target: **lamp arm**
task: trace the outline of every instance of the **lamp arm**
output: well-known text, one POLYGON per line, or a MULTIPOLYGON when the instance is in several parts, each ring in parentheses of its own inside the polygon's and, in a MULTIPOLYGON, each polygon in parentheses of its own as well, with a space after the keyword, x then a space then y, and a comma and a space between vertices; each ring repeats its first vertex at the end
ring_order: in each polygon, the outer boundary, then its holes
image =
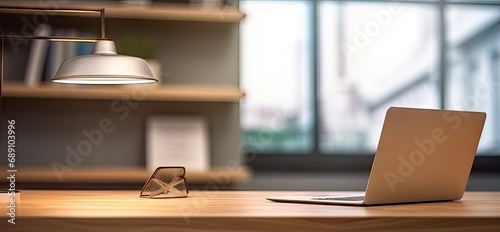
POLYGON ((73 37, 51 36, 18 36, 6 35, 0 34, 0 111, 1 109, 1 95, 3 84, 3 59, 4 39, 17 39, 36 40, 38 39, 51 41, 86 42, 96 42, 100 40, 112 40, 105 37, 105 8, 97 9, 83 9, 69 8, 51 9, 31 7, 20 7, 0 6, 0 11, 6 10, 7 11, 22 12, 26 11, 47 12, 76 13, 100 13, 100 38, 80 37, 73 37))
POLYGON ((67 8, 50 9, 42 8, 30 7, 0 6, 0 10, 13 11, 23 12, 24 11, 46 12, 74 13, 99 13, 100 15, 100 39, 104 39, 106 38, 105 31, 105 8, 95 9, 89 9, 67 8))
POLYGON ((100 40, 112 40, 108 38, 104 38, 84 37, 77 37, 57 36, 18 36, 4 35, 0 35, 0 38, 5 39, 15 39, 36 40, 45 40, 49 41, 70 42, 96 42, 100 40))
MULTIPOLYGON (((4 42, 4 38, 2 37, 0 37, 0 122, 3 122, 2 115, 2 98, 3 80, 3 56, 4 42)), ((2 135, 0 135, 0 147, 2 147, 1 145, 2 135)))
MULTIPOLYGON (((116 53, 116 47, 112 40, 105 37, 105 9, 94 10, 90 9, 51 9, 37 8, 15 7, 4 7, 0 6, 0 12, 7 10, 15 11, 12 13, 27 11, 47 11, 73 13, 100 13, 101 34, 100 38, 74 37, 42 36, 22 36, 0 35, 1 44, 4 45, 4 40, 13 38, 20 39, 35 40, 39 39, 53 41, 70 41, 95 42, 94 53, 90 55, 72 57, 64 60, 57 72, 52 81, 57 83, 72 84, 139 84, 154 83, 158 81, 152 72, 146 61, 134 57, 120 56, 116 53), (81 67, 93 67, 93 69, 83 68, 81 67)), ((0 63, 0 78, 3 79, 3 69, 0 63)), ((3 55, 3 45, 0 51, 3 55)), ((3 57, 0 58, 1 63, 3 57)))
POLYGON ((25 11, 48 12, 75 13, 100 13, 100 38, 76 37, 71 37, 49 36, 18 36, 4 35, 0 34, 0 120, 1 120, 2 98, 1 100, 3 85, 3 77, 4 73, 3 66, 3 61, 4 39, 18 39, 35 40, 37 39, 53 41, 64 41, 87 42, 95 42, 99 40, 111 40, 105 37, 105 8, 97 9, 72 9, 68 8, 60 9, 48 9, 44 8, 24 7, 18 7, 0 6, 0 10, 13 11, 21 12, 25 11))

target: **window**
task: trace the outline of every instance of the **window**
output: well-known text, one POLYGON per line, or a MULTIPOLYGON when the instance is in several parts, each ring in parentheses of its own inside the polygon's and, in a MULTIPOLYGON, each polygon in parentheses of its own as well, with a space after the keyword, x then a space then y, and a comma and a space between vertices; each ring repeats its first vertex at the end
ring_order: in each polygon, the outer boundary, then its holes
POLYGON ((341 3, 328 1, 319 3, 319 77, 320 122, 321 126, 320 147, 325 154, 334 154, 339 152, 356 154, 375 151, 387 108, 392 105, 434 108, 439 107, 436 77, 437 55, 437 13, 433 6, 414 4, 350 2, 341 3))
POLYGON ((243 89, 249 90, 242 106, 242 124, 245 131, 245 139, 247 144, 251 144, 262 151, 273 152, 302 153, 310 151, 312 146, 311 73, 310 53, 311 35, 310 29, 311 7, 310 1, 242 1, 240 6, 248 16, 241 29, 241 54, 245 54, 241 66, 241 84, 243 89))
POLYGON ((500 62, 499 58, 500 48, 500 5, 488 6, 452 5, 447 8, 446 15, 447 26, 446 49, 449 63, 446 84, 447 89, 445 98, 447 102, 446 108, 484 111, 488 114, 479 148, 479 154, 498 154, 500 150, 500 62))
POLYGON ((414 1, 408 2, 358 1, 282 0, 276 1, 240 0, 240 9, 248 15, 241 24, 241 71, 242 87, 248 93, 241 105, 241 121, 247 147, 256 155, 254 164, 272 167, 281 165, 291 167, 305 165, 327 166, 336 163, 340 166, 363 164, 369 165, 377 145, 386 109, 390 106, 398 106, 486 111, 488 116, 478 154, 500 156, 500 1, 414 1))

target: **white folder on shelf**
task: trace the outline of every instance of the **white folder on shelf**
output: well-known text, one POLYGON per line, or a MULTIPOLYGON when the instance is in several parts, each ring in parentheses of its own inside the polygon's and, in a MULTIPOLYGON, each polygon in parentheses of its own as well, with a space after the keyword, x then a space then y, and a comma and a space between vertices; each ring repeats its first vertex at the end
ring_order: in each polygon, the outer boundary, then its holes
POLYGON ((208 171, 210 166, 209 151, 209 137, 207 121, 203 116, 175 116, 155 115, 147 118, 146 127, 146 168, 149 170, 154 170, 158 167, 163 166, 181 166, 185 167, 187 171, 208 171))

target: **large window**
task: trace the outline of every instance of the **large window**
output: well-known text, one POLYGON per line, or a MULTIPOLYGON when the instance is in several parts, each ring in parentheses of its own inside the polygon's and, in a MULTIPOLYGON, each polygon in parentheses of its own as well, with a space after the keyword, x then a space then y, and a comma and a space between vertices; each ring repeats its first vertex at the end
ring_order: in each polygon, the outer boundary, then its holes
POLYGON ((240 6, 247 15, 246 19, 241 28, 241 54, 243 54, 241 66, 241 85, 248 92, 242 107, 242 124, 245 131, 245 137, 247 144, 251 144, 261 151, 296 153, 310 152, 312 145, 312 139, 311 78, 311 28, 311 1, 243 1, 240 6))
POLYGON ((319 92, 321 129, 320 138, 320 148, 325 154, 373 152, 376 148, 386 109, 392 105, 435 108, 439 107, 436 77, 437 57, 437 12, 433 6, 420 4, 348 2, 342 3, 327 1, 319 3, 318 21, 319 61, 319 92))
POLYGON ((302 155, 309 158, 373 154, 376 148, 385 112, 389 106, 398 106, 486 111, 488 117, 479 150, 480 155, 499 155, 500 149, 500 1, 413 1, 409 2, 361 1, 280 0, 276 1, 252 0, 240 0, 240 7, 247 15, 241 25, 241 69, 242 87, 248 94, 242 105, 242 125, 245 135, 245 143, 253 152, 263 156, 282 156, 285 163, 287 155, 302 155))
POLYGON ((500 6, 452 5, 446 8, 447 33, 446 38, 446 53, 448 60, 446 86, 446 108, 484 111, 488 113, 479 149, 479 154, 498 154, 500 149, 500 61, 499 57, 500 49, 500 6))

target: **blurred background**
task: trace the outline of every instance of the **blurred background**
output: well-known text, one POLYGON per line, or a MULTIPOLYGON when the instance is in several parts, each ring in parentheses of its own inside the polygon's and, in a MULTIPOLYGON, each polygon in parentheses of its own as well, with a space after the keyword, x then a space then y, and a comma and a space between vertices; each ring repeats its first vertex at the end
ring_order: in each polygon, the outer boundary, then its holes
MULTIPOLYGON (((287 172, 306 171, 289 179, 280 174, 268 185, 278 188, 279 183, 286 182, 296 186, 302 186, 298 182, 307 183, 327 189, 342 186, 361 188, 368 175, 356 178, 359 173, 368 173, 370 160, 376 148, 386 110, 390 106, 397 106, 482 111, 487 112, 488 116, 482 136, 473 173, 498 172, 500 167, 487 165, 489 161, 498 163, 500 148, 500 1, 299 1, 274 1, 240 0, 240 9, 248 15, 241 24, 241 85, 248 94, 241 105, 241 120, 245 143, 252 154, 250 163, 258 169, 268 171, 279 170, 287 172), (335 171, 343 170, 351 174, 321 175, 311 177, 311 173, 335 171), (296 180, 305 176, 310 176, 301 181, 296 180)), ((495 181, 477 188, 482 189, 500 189, 500 183, 496 177, 495 181)))
MULTIPOLYGON (((101 90, 90 87, 81 95, 48 83, 60 46, 53 43, 49 44, 36 85, 28 88, 25 84, 27 64, 30 57, 30 43, 6 44, 4 52, 5 81, 2 94, 2 144, 6 144, 6 119, 17 119, 18 142, 16 162, 20 168, 20 188, 121 189, 140 189, 151 172, 145 169, 148 157, 146 126, 151 115, 202 116, 207 122, 209 146, 209 167, 201 172, 186 171, 191 190, 214 185, 219 189, 244 190, 365 190, 386 110, 391 106, 483 111, 488 115, 467 189, 482 191, 500 190, 500 0, 419 0, 397 1, 357 0, 206 0, 24 1, 0 0, 0 5, 14 5, 56 7, 106 7, 106 35, 115 40, 119 54, 138 56, 156 65, 161 83, 151 90, 160 99, 131 100, 131 89, 122 88, 118 91, 101 90), (92 147, 91 154, 75 158, 68 155, 68 148, 75 149, 86 138, 81 131, 96 129, 102 119, 110 119, 116 127, 100 144, 92 147), (66 165, 64 180, 56 178, 54 164, 66 165), (87 96, 96 93, 103 97, 87 96)), ((98 17, 71 17, 63 14, 35 16, 0 12, 0 27, 4 34, 14 33, 20 35, 34 33, 39 24, 51 24, 49 35, 98 36, 98 17)), ((78 54, 90 53, 92 48, 76 45, 78 54)), ((6 168, 6 159, 0 159, 0 165, 6 168)), ((6 157, 8 150, 1 148, 2 157, 6 157)))

